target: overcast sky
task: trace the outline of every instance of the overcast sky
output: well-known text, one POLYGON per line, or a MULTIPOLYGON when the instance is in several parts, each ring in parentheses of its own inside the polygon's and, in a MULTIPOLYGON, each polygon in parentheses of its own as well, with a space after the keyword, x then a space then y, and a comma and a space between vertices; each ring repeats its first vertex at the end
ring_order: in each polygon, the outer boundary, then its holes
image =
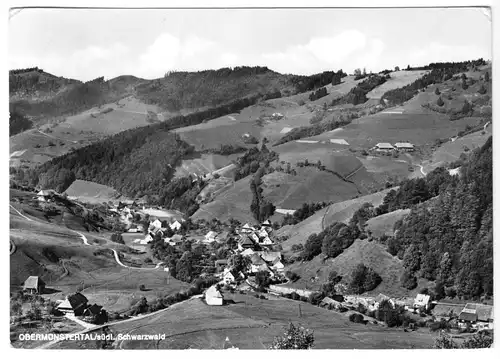
POLYGON ((90 10, 26 9, 11 17, 9 28, 9 68, 39 67, 58 76, 70 77, 85 81, 101 76, 107 79, 121 75, 133 75, 148 79, 161 77, 168 70, 198 70, 247 65, 262 65, 282 73, 307 74, 340 69, 350 73, 357 67, 378 71, 396 66, 423 65, 431 62, 468 60, 481 57, 491 59, 491 23, 488 11, 479 9, 442 9, 327 9, 183 10, 90 10))

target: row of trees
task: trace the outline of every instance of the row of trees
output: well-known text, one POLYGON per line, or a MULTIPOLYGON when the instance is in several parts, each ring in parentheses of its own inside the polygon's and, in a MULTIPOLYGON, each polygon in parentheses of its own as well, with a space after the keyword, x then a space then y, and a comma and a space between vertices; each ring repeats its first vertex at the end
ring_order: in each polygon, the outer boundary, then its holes
POLYGON ((390 75, 382 76, 376 74, 373 75, 369 75, 367 79, 363 81, 358 84, 353 88, 345 95, 337 99, 334 99, 331 104, 333 106, 344 104, 350 104, 357 105, 365 102, 369 99, 365 95, 375 88, 386 82, 387 78, 390 75))
POLYGON ((328 95, 328 93, 325 87, 322 87, 317 90, 313 92, 309 95, 309 99, 310 101, 314 101, 328 95))
POLYGON ((282 226, 287 225, 294 225, 304 220, 312 215, 317 211, 327 206, 329 204, 325 202, 321 202, 317 203, 303 203, 301 207, 295 211, 293 215, 286 214, 282 222, 282 226))
POLYGON ((270 151, 264 143, 260 150, 256 147, 251 148, 244 154, 238 158, 237 163, 237 168, 234 174, 234 180, 236 181, 247 176, 256 172, 261 167, 268 167, 269 163, 274 160, 278 159, 278 155, 275 151, 270 151))
POLYGON ((265 167, 260 167, 255 174, 253 178, 250 183, 250 187, 252 194, 252 201, 250 206, 250 210, 254 217, 258 222, 263 222, 268 218, 273 215, 276 207, 270 202, 264 199, 262 194, 263 190, 261 187, 262 181, 262 177, 265 172, 265 167))

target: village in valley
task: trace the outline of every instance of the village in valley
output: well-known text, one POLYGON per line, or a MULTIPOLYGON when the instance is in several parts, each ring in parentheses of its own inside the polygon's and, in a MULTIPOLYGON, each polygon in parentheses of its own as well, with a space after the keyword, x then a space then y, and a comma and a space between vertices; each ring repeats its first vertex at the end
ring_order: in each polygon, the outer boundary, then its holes
POLYGON ((492 70, 490 8, 382 9, 374 16, 374 9, 230 9, 196 10, 162 9, 148 10, 11 8, 10 20, 13 57, 9 74, 9 201, 10 346, 16 349, 216 349, 461 349, 492 348, 494 341, 494 235, 492 70), (41 38, 47 33, 53 40, 50 57, 41 38), (238 31, 226 32, 229 13, 238 31), (129 31, 131 18, 141 31, 129 31), (300 17, 300 35, 292 34, 300 17), (456 11, 464 16, 442 16, 456 11), (86 32, 103 36, 80 36, 86 32))

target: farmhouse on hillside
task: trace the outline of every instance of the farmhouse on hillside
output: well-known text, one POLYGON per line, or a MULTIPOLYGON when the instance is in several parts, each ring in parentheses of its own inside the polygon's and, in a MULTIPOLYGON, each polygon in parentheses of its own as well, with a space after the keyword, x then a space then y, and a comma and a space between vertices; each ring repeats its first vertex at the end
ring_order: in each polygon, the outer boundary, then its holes
POLYGON ((76 316, 81 316, 88 305, 88 300, 83 294, 79 293, 75 293, 75 294, 67 296, 66 299, 61 302, 57 307, 58 310, 64 313, 72 314, 76 316))
POLYGON ((223 305, 224 301, 223 296, 219 290, 217 289, 216 285, 213 285, 206 291, 205 296, 205 300, 208 305, 216 305, 220 306, 223 305))
POLYGON ((398 150, 400 151, 413 152, 414 150, 414 145, 410 143, 406 142, 397 142, 399 143, 395 143, 394 147, 398 150))
POLYGON ((50 199, 55 195, 55 191, 53 190, 42 190, 37 193, 37 197, 39 201, 44 202, 50 202, 50 199))
POLYGON ((24 283, 23 290, 28 292, 31 294, 41 294, 43 293, 45 288, 45 284, 41 278, 37 276, 29 276, 24 283))
POLYGON ((375 150, 377 151, 384 152, 389 152, 394 150, 394 147, 389 143, 379 143, 375 146, 375 150))
POLYGON ((472 324, 473 327, 477 327, 479 329, 493 329, 493 306, 473 303, 467 303, 460 313, 459 318, 459 322, 461 322, 461 326, 468 324, 466 323, 472 324))

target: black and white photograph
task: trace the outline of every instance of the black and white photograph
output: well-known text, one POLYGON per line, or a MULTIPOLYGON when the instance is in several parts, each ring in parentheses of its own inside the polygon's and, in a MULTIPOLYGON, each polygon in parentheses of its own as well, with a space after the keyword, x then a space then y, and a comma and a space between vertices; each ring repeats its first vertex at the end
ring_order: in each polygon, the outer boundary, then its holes
POLYGON ((488 349, 470 355, 489 356, 494 345, 493 146, 493 56, 492 8, 488 6, 429 6, 369 7, 308 7, 306 2, 296 6, 255 7, 234 5, 189 7, 144 7, 148 1, 125 7, 46 7, 36 5, 4 8, 8 31, 5 67, 9 67, 9 191, 4 188, 9 214, 9 254, 4 270, 9 271, 10 351, 22 355, 25 349, 52 349, 48 354, 68 350, 252 350, 391 349, 488 349))

